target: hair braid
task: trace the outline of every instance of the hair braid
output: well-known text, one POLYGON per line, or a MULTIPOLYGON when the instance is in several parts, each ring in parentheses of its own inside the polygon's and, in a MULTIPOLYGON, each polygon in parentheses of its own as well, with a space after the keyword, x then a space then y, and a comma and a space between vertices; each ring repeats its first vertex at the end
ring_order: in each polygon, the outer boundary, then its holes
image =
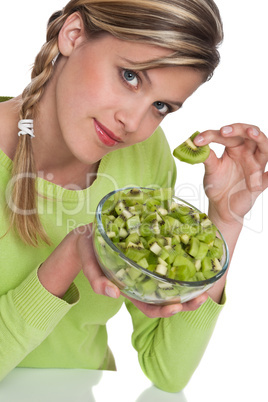
MULTIPOLYGON (((11 210, 11 225, 17 229, 19 235, 27 243, 37 247, 39 240, 51 244, 40 221, 37 208, 35 182, 36 174, 36 170, 32 147, 32 139, 27 135, 20 136, 13 163, 13 186, 11 198, 9 202, 9 206, 11 210)), ((22 97, 20 111, 20 119, 34 119, 35 112, 39 101, 44 91, 45 86, 52 74, 54 61, 58 54, 57 36, 64 22, 63 14, 61 13, 55 20, 49 21, 47 35, 47 40, 36 57, 31 76, 32 80, 22 93, 22 97)))

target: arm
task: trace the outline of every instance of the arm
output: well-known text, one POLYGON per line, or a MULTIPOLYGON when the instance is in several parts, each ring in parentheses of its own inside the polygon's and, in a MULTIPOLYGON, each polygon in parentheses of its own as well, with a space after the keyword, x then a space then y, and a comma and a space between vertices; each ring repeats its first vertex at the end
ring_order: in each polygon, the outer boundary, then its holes
MULTIPOLYGON (((79 293, 73 281, 80 271, 82 267, 88 270, 88 278, 91 279, 91 261, 95 262, 93 249, 88 246, 91 226, 85 226, 83 230, 75 230, 69 233, 43 263, 32 271, 25 280, 16 287, 0 297, 0 381, 32 351, 42 343, 66 314, 79 301, 79 293), (89 253, 84 252, 88 247, 89 253)), ((105 277, 99 273, 93 281, 96 292, 105 293, 105 277)), ((121 294, 118 289, 114 286, 117 291, 117 297, 121 294)))
MULTIPOLYGON (((179 392, 185 387, 198 365, 205 351, 212 334, 219 315, 223 307, 223 304, 219 305, 209 298, 202 306, 194 311, 182 312, 171 317, 167 318, 157 318, 149 319, 131 303, 127 299, 126 306, 132 317, 133 327, 132 344, 137 351, 140 365, 144 373, 153 383, 157 387, 167 392, 179 392)), ((225 302, 224 296, 221 303, 225 302)))
MULTIPOLYGON (((127 301, 127 307, 132 316, 134 330, 132 339, 133 345, 138 352, 140 365, 145 373, 157 387, 169 392, 175 392, 184 388, 198 364, 205 350, 210 338, 225 299, 224 290, 227 274, 207 292, 209 297, 206 303, 196 311, 184 312, 174 315, 174 317, 154 319, 149 320, 131 304, 127 301)), ((268 140, 261 131, 256 137, 252 125, 232 125, 233 130, 230 136, 225 136, 225 130, 209 131, 201 134, 202 145, 213 141, 221 143, 226 146, 224 153, 221 158, 217 158, 213 151, 205 163, 205 169, 204 186, 210 201, 208 215, 222 233, 228 245, 231 259, 243 224, 243 217, 252 207, 257 197, 268 185, 268 175, 264 172, 268 156, 268 140)))
MULTIPOLYGON (((79 293, 73 281, 82 268, 87 271, 87 275, 97 293, 105 294, 105 285, 111 283, 97 270, 97 275, 92 278, 92 267, 96 264, 93 250, 90 246, 91 226, 85 226, 69 233, 49 256, 40 266, 33 269, 23 282, 0 297, 0 381, 4 377, 47 338, 61 320, 79 300, 79 293)), ((120 290, 112 284, 117 292, 116 298, 120 295, 120 290)))
POLYGON ((74 284, 71 285, 62 299, 57 298, 47 291, 41 284, 38 277, 36 268, 18 287, 10 291, 5 295, 1 296, 0 303, 0 380, 3 378, 50 334, 57 324, 77 301, 79 297, 78 292, 74 284))
MULTIPOLYGON (((222 233, 228 245, 231 259, 240 233, 242 229, 244 216, 249 212, 258 196, 268 187, 268 172, 264 172, 268 158, 268 141, 265 135, 255 126, 244 124, 233 124, 233 125, 221 128, 221 130, 211 130, 203 132, 195 139, 196 145, 203 145, 215 142, 225 146, 224 152, 220 158, 216 157, 215 153, 211 150, 209 158, 205 162, 205 168, 204 187, 209 200, 209 217, 215 224, 222 233)), ((217 303, 220 299, 226 282, 227 271, 226 275, 207 292, 217 303)))

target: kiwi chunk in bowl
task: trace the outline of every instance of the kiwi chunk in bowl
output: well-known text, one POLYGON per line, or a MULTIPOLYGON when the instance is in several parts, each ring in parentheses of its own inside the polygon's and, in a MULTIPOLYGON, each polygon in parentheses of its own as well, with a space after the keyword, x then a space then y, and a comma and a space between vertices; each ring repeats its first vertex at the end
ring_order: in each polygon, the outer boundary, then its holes
POLYGON ((114 191, 106 195, 98 204, 95 216, 93 239, 94 250, 100 266, 104 273, 122 292, 130 297, 147 303, 163 305, 179 302, 183 303, 192 299, 205 292, 223 276, 227 269, 229 261, 229 254, 227 245, 221 233, 205 214, 185 201, 173 195, 172 189, 156 189, 141 187, 129 187, 114 191))

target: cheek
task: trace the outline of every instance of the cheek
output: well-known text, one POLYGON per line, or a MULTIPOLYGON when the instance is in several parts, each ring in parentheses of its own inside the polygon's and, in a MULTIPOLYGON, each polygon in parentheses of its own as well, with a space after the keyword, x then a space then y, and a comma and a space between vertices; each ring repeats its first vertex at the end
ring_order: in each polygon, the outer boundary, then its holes
POLYGON ((80 108, 86 100, 91 99, 97 92, 96 90, 98 78, 96 75, 95 68, 90 67, 90 63, 86 63, 82 58, 82 60, 74 57, 67 61, 60 72, 58 78, 56 91, 58 101, 66 104, 70 106, 75 110, 80 108))

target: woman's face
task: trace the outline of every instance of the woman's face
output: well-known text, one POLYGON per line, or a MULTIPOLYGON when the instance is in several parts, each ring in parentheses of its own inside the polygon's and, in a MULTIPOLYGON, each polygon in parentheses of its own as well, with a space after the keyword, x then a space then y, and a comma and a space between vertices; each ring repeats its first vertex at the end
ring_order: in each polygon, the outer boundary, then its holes
POLYGON ((145 140, 152 134, 167 114, 179 109, 185 101, 200 85, 203 81, 203 74, 191 68, 179 67, 167 67, 135 72, 132 67, 134 63, 141 62, 169 55, 169 50, 141 43, 135 43, 119 40, 108 34, 100 38, 90 41, 75 48, 70 55, 59 60, 60 71, 56 84, 56 117, 60 132, 68 148, 75 157, 82 162, 88 164, 95 163, 110 151, 126 147, 145 140))

